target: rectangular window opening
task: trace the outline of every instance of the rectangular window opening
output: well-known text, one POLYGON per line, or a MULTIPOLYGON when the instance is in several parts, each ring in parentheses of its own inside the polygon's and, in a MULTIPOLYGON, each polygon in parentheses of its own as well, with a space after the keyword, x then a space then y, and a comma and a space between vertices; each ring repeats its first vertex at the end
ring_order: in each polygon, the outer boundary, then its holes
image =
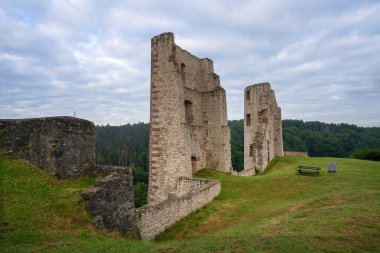
POLYGON ((251 156, 255 155, 252 153, 254 153, 253 150, 253 145, 250 145, 250 149, 249 154, 251 156))
POLYGON ((246 126, 251 126, 251 115, 250 114, 246 114, 246 126))

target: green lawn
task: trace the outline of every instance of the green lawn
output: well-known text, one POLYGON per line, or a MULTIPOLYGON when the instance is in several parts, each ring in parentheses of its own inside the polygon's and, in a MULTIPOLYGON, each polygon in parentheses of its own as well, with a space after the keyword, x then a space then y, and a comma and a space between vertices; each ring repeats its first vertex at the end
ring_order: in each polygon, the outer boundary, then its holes
POLYGON ((318 251, 345 252, 380 252, 380 163, 360 160, 332 158, 303 158, 287 157, 276 159, 265 174, 253 177, 236 177, 210 170, 203 170, 198 173, 197 177, 221 179, 222 183, 222 192, 215 200, 205 207, 179 221, 174 226, 158 236, 154 242, 144 242, 131 240, 117 234, 109 234, 92 228, 88 217, 79 201, 80 190, 94 183, 89 179, 66 180, 62 181, 50 177, 24 162, 14 161, 0 154, 0 187, 1 191, 0 226, 0 252, 169 252, 314 252, 318 251), (322 173, 318 176, 298 176, 295 172, 297 165, 322 166, 322 173), (339 171, 335 174, 328 174, 326 164, 332 161, 337 162, 339 171))

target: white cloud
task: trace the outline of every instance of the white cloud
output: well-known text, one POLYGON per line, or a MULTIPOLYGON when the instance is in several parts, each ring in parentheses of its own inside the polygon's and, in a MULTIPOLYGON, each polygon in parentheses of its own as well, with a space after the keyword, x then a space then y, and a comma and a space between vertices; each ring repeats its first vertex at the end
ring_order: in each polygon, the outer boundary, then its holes
POLYGON ((380 82, 380 27, 379 3, 372 1, 313 1, 213 1, 156 1, 152 0, 136 1, 95 1, 85 0, 21 1, 15 0, 4 3, 0 8, 0 118, 10 118, 62 115, 72 115, 75 110, 77 115, 99 123, 121 124, 149 120, 150 38, 162 32, 171 31, 175 33, 177 44, 200 58, 207 57, 214 60, 215 71, 220 75, 222 86, 227 89, 228 113, 230 119, 243 118, 243 104, 242 95, 244 87, 259 82, 269 81, 276 92, 278 104, 282 107, 284 118, 295 118, 335 122, 343 121, 374 126, 380 121, 379 106, 380 82), (365 114, 359 110, 363 105, 367 108, 365 114))

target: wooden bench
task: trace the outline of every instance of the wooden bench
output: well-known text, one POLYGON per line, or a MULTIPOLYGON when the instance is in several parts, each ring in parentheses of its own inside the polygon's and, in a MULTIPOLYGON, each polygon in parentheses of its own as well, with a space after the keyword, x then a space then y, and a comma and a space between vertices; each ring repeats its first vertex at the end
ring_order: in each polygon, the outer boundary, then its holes
POLYGON ((320 167, 304 166, 298 166, 297 170, 298 174, 304 173, 313 174, 319 174, 321 170, 321 168, 320 167))

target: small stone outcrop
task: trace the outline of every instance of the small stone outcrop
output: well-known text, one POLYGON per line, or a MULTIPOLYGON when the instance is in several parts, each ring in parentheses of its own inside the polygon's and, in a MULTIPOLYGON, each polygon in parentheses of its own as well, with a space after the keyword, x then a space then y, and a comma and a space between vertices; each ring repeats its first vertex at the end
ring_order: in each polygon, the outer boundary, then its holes
POLYGON ((86 209, 93 219, 92 221, 95 227, 107 230, 108 231, 117 231, 126 234, 133 234, 133 223, 135 212, 134 198, 133 179, 132 172, 130 168, 116 167, 111 170, 111 166, 106 166, 111 174, 96 181, 93 188, 87 190, 82 192, 81 197, 85 204, 86 209))
POLYGON ((95 157, 95 127, 93 123, 89 121, 73 117, 48 117, 44 118, 16 119, 0 119, 0 148, 13 157, 19 159, 27 160, 50 175, 53 175, 59 178, 73 178, 81 176, 91 172, 95 166, 96 162, 95 157))

